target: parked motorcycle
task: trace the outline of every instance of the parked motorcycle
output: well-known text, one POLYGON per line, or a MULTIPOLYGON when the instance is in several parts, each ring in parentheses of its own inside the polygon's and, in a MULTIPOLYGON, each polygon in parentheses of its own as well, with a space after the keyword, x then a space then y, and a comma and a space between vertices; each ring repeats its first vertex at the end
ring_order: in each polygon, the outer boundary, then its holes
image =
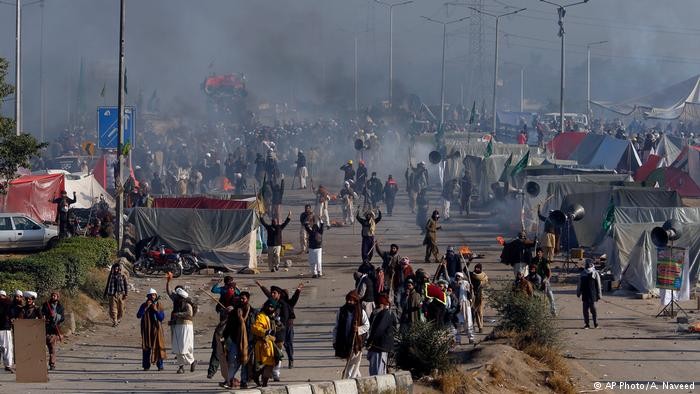
POLYGON ((154 248, 155 238, 144 246, 139 257, 133 266, 134 273, 137 277, 141 277, 145 275, 151 275, 157 272, 161 272, 165 273, 170 272, 176 278, 182 275, 184 266, 183 259, 179 253, 172 249, 167 248, 163 245, 154 248))

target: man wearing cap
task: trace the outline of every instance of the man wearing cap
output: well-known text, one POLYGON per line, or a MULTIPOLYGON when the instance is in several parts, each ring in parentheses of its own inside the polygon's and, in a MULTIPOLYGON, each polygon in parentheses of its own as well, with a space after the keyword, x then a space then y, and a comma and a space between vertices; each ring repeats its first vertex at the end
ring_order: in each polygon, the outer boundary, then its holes
POLYGON ((153 363, 155 363, 159 371, 164 369, 163 361, 166 357, 165 343, 162 325, 165 316, 165 312, 156 290, 152 288, 148 290, 146 301, 142 303, 137 313, 136 317, 141 320, 142 356, 142 366, 144 371, 148 371, 153 363))
POLYGON ((343 221, 344 225, 350 224, 354 224, 354 219, 353 210, 354 200, 358 198, 358 196, 352 188, 349 181, 345 181, 344 186, 340 191, 338 195, 341 199, 343 203, 342 207, 343 213, 343 221))
POLYGON ((342 379, 352 379, 360 377, 360 366, 362 353, 362 349, 366 335, 370 327, 369 320, 366 314, 360 306, 360 298, 356 291, 353 290, 346 295, 346 303, 339 310, 336 316, 336 323, 333 330, 333 347, 335 350, 335 356, 346 360, 346 365, 343 371, 342 379))
POLYGON ((445 260, 447 273, 450 278, 455 278, 456 274, 460 272, 463 272, 466 267, 466 262, 464 258, 461 254, 455 252, 453 246, 448 246, 445 256, 445 260))
POLYGON ((386 374, 386 370, 388 358, 388 354, 393 351, 395 328, 397 324, 397 319, 393 312, 389 309, 390 303, 388 296, 381 294, 378 298, 378 307, 374 311, 370 317, 370 328, 367 340, 368 349, 367 358, 369 362, 369 372, 370 376, 386 374))
POLYGON ((69 219, 68 214, 70 207, 70 205, 76 203, 76 191, 73 192, 73 199, 69 198, 67 193, 64 189, 60 193, 60 197, 49 200, 50 204, 51 203, 57 204, 56 223, 57 221, 59 228, 59 238, 64 238, 68 236, 69 228, 69 219))
POLYGON ((45 319, 46 325, 46 343, 49 353, 49 369, 54 371, 56 362, 56 352, 57 348, 56 344, 62 340, 62 336, 60 327, 64 321, 64 308, 59 299, 60 297, 58 292, 55 291, 51 293, 49 300, 42 305, 41 312, 45 319))
MULTIPOLYGON (((288 368, 294 368, 294 349, 293 345, 294 337, 294 321, 296 317, 294 310, 304 286, 301 281, 290 298, 288 291, 277 286, 271 286, 269 290, 258 281, 254 282, 259 286, 262 292, 271 300, 275 301, 277 313, 284 328, 283 332, 277 333, 276 338, 277 345, 284 348, 287 354, 288 360, 288 368)), ((280 361, 275 367, 273 371, 273 377, 279 381, 281 365, 280 361)))
POLYGON ((355 171, 353 168, 353 161, 348 159, 347 163, 340 167, 340 170, 344 171, 344 181, 348 181, 353 180, 354 182, 355 175, 355 171))
POLYGON ((125 302, 128 295, 129 284, 126 277, 122 271, 121 261, 112 265, 105 289, 104 295, 109 301, 109 314, 112 321, 112 327, 116 327, 120 322, 125 311, 125 302))
POLYGON ((411 265, 408 257, 402 257, 399 261, 399 263, 392 277, 392 289, 394 293, 394 303, 401 306, 403 309, 405 297, 405 293, 407 293, 407 288, 406 283, 410 280, 414 287, 413 279, 415 278, 415 274, 411 265))
POLYGON ((441 226, 438 223, 440 216, 438 211, 434 210, 431 217, 427 222, 425 226, 425 231, 426 233, 424 239, 423 244, 426 248, 425 257, 425 262, 426 264, 430 263, 431 254, 434 258, 436 263, 439 263, 439 250, 437 244, 437 230, 441 230, 441 226))
POLYGON ((25 319, 42 319, 42 316, 40 308, 36 306, 35 302, 37 297, 37 293, 33 291, 25 291, 23 295, 25 300, 25 304, 22 310, 21 316, 18 318, 25 319))
POLYGON ((187 291, 181 286, 177 286, 173 292, 170 288, 171 274, 168 274, 166 282, 166 292, 173 302, 173 309, 169 323, 171 327, 172 351, 176 356, 178 367, 177 373, 181 374, 185 373, 185 367, 190 366, 190 372, 195 372, 196 360, 193 353, 194 349, 194 341, 193 318, 196 313, 196 308, 187 291))
POLYGON ((422 298, 415 288, 415 284, 413 279, 407 279, 405 285, 406 293, 402 300, 402 307, 400 323, 400 330, 408 330, 412 324, 420 320, 422 320, 421 315, 422 314, 421 309, 422 298))
POLYGON ((388 215, 392 216, 395 200, 396 195, 398 192, 398 187, 397 183, 393 177, 389 175, 383 189, 384 202, 385 202, 388 215))
POLYGON ((289 211, 288 215, 283 223, 279 225, 278 218, 273 217, 271 224, 266 223, 262 216, 259 217, 260 222, 264 227, 267 233, 268 257, 268 265, 271 272, 279 271, 280 257, 282 249, 282 232, 289 223, 291 219, 291 211, 289 211))
MULTIPOLYGON (((375 249, 377 253, 382 259, 382 264, 381 268, 385 274, 385 282, 382 286, 388 290, 393 283, 393 278, 397 270, 400 266, 400 256, 398 255, 399 247, 397 244, 391 244, 388 251, 384 250, 383 252, 380 248, 379 242, 375 240, 375 249)), ((394 291, 393 287, 391 290, 394 291)))
POLYGON ((458 322, 460 326, 456 336, 457 342, 461 344, 461 333, 463 332, 467 334, 470 344, 474 342, 474 335, 472 313, 471 304, 472 306, 473 295, 472 286, 470 280, 466 278, 464 272, 457 272, 455 276, 453 287, 456 291, 456 297, 459 304, 459 311, 457 316, 458 322))
POLYGON ((23 311, 24 305, 24 293, 20 290, 16 290, 13 297, 12 304, 10 307, 10 319, 21 319, 23 311))
POLYGON ((12 301, 4 290, 0 290, 0 356, 4 364, 5 370, 9 372, 14 372, 13 338, 12 335, 12 318, 11 313, 12 305, 12 301))

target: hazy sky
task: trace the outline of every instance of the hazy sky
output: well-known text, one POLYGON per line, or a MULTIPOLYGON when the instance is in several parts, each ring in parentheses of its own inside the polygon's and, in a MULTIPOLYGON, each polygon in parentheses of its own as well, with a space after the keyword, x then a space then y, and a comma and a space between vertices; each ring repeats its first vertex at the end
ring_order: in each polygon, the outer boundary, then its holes
MULTIPOLYGON (((126 49, 130 101, 134 102, 140 88, 146 99, 157 88, 163 107, 175 113, 201 110, 204 101, 199 85, 209 72, 245 72, 250 90, 256 98, 282 102, 293 98, 318 102, 323 96, 348 101, 352 98, 353 38, 356 31, 358 36, 360 104, 375 102, 387 96, 388 40, 388 13, 386 7, 364 0, 127 0, 126 49)), ((700 12, 700 2, 689 0, 595 0, 569 9, 566 19, 568 100, 580 111, 585 99, 585 43, 609 39, 610 43, 593 49, 593 99, 619 99, 644 93, 700 73, 699 30, 694 21, 700 12)), ((55 128, 66 122, 68 107, 74 104, 81 57, 85 62, 89 84, 86 92, 87 108, 116 102, 116 74, 118 34, 118 0, 44 0, 44 71, 48 125, 55 128), (108 97, 101 100, 99 93, 105 83, 108 97)), ((487 11, 504 13, 514 7, 528 7, 524 13, 501 19, 501 76, 504 85, 499 90, 499 107, 515 109, 519 93, 519 65, 525 65, 525 98, 535 102, 558 101, 559 55, 555 7, 533 0, 484 0, 487 11)), ((428 103, 438 102, 442 35, 442 26, 422 20, 421 15, 447 21, 472 14, 466 7, 445 6, 443 1, 417 0, 412 4, 394 9, 394 54, 395 92, 416 93, 428 103)), ((39 3, 23 7, 23 86, 26 130, 38 129, 40 20, 39 3)), ((467 69, 473 58, 469 53, 469 20, 449 26, 447 57, 447 100, 458 104, 467 69)), ((14 62, 14 7, 0 2, 0 55, 14 62)), ((485 19, 484 78, 490 94, 493 63, 494 21, 485 19)), ((3 107, 4 114, 11 114, 11 102, 3 107)))

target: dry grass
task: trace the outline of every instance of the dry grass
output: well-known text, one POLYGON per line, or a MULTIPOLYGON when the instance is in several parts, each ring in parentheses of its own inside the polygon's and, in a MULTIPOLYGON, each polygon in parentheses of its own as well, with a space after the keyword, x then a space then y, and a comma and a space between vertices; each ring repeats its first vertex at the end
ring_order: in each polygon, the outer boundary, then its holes
POLYGON ((468 392, 467 387, 469 387, 467 376, 462 372, 456 369, 451 369, 444 372, 438 377, 437 381, 439 389, 442 393, 449 394, 465 394, 468 392))
POLYGON ((528 355, 551 368, 554 374, 546 380, 546 384, 554 391, 561 394, 572 394, 576 392, 575 388, 569 379, 570 371, 566 362, 561 356, 557 348, 544 346, 530 345, 521 350, 528 355))
POLYGON ((500 387, 504 387, 506 383, 504 372, 497 366, 492 364, 487 367, 487 371, 492 379, 492 385, 500 387))

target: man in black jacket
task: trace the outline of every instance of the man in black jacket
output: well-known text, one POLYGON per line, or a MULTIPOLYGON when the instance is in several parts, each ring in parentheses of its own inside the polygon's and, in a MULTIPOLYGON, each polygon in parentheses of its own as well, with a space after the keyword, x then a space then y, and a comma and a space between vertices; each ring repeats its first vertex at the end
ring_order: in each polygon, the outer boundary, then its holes
POLYGON ((395 328, 398 323, 395 315, 389 308, 390 303, 389 298, 385 295, 378 296, 378 307, 373 313, 370 318, 370 328, 367 339, 368 349, 367 357, 369 362, 369 372, 371 376, 386 374, 388 355, 393 349, 395 328))
POLYGON ((268 224, 265 222, 263 217, 260 217, 260 222, 265 227, 267 234, 268 256, 268 264, 271 272, 279 271, 280 258, 282 243, 282 231, 290 221, 291 216, 291 212, 290 210, 285 221, 280 225, 275 217, 272 220, 272 224, 268 224))
POLYGON ((594 304, 602 298, 601 284, 600 275, 592 262, 588 261, 585 265, 585 269, 581 272, 577 288, 577 297, 581 298, 583 307, 583 315, 585 324, 584 329, 589 329, 589 310, 592 315, 594 326, 594 328, 598 328, 596 305, 594 304))
POLYGON ((324 226, 324 222, 321 219, 317 220, 314 216, 305 226, 306 232, 308 233, 309 243, 308 259, 310 268, 312 272, 313 278, 318 278, 322 277, 322 246, 324 226))

